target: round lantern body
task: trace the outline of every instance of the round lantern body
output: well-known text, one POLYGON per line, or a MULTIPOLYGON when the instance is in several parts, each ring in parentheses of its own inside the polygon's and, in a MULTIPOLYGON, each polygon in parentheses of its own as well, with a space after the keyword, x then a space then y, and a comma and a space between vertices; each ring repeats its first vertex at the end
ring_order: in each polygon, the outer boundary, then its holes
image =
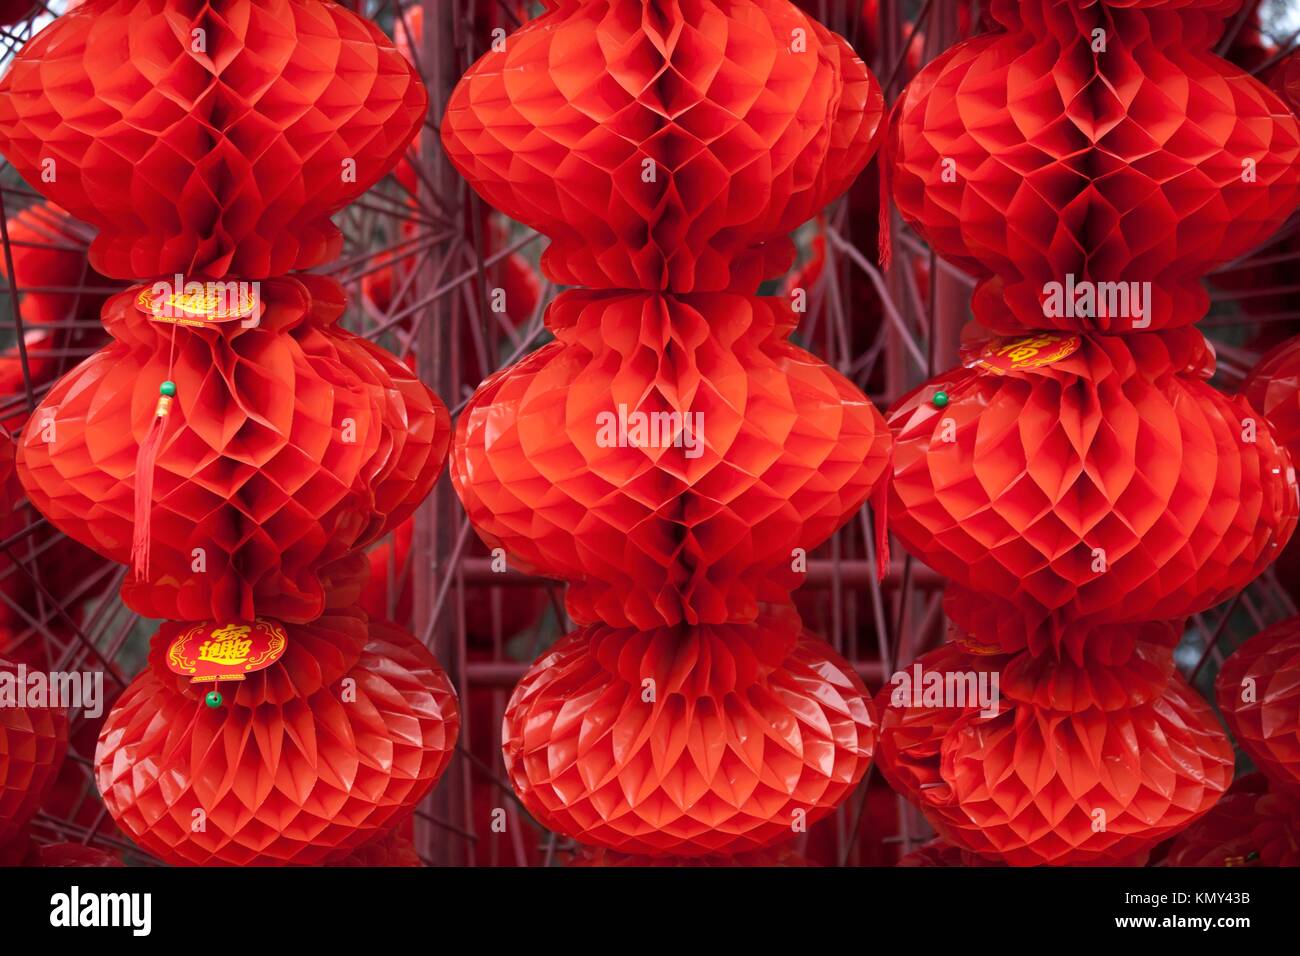
POLYGON ((868 695, 852 668, 821 641, 803 632, 792 613, 753 624, 665 628, 642 632, 595 625, 568 635, 538 660, 516 687, 503 719, 504 756, 510 780, 527 809, 544 825, 584 843, 628 854, 683 857, 732 856, 789 840, 793 820, 811 823, 830 811, 853 790, 869 765, 877 731, 868 695))
POLYGON ((726 294, 684 296, 570 291, 551 304, 547 319, 558 340, 483 383, 459 420, 452 462, 452 480, 472 522, 490 547, 503 547, 522 568, 571 582, 566 604, 575 620, 645 628, 668 624, 754 620, 761 602, 785 603, 804 575, 792 569, 792 548, 812 550, 854 515, 880 481, 888 463, 890 439, 881 416, 861 392, 833 368, 787 341, 793 318, 781 300, 726 294))
POLYGON ((0 798, 0 847, 16 838, 39 807, 46 792, 55 779, 67 748, 68 722, 65 711, 45 706, 49 699, 35 700, 28 695, 38 690, 29 679, 27 668, 0 658, 0 798))
POLYGON ((1217 697, 1221 711, 1236 742, 1271 781, 1275 790, 1288 791, 1300 801, 1300 618, 1291 618, 1267 629, 1249 640, 1227 658, 1216 681, 1217 697))
POLYGON ((237 683, 219 685, 220 702, 215 706, 205 699, 213 684, 193 684, 167 669, 168 645, 194 625, 165 623, 153 640, 149 668, 131 684, 105 721, 95 759, 97 782, 113 820, 141 847, 168 863, 198 865, 310 865, 339 862, 392 828, 431 789, 450 761, 461 722, 455 692, 442 668, 418 641, 393 625, 367 619, 359 610, 330 613, 312 624, 284 627, 288 646, 281 660, 237 683), (206 822, 202 830, 192 825, 200 816, 206 822))
POLYGON ((1260 774, 1248 774, 1234 782, 1227 795, 1206 815, 1175 838, 1163 862, 1171 867, 1221 867, 1300 866, 1300 803, 1293 795, 1271 792, 1267 778, 1260 774))
POLYGON ((1267 418, 1274 438, 1295 455, 1300 452, 1300 336, 1282 343, 1267 354, 1254 366, 1243 385, 1242 393, 1251 406, 1267 418))
POLYGON ((952 675, 988 682, 997 674, 1004 676, 999 700, 986 709, 977 701, 914 696, 887 685, 878 698, 882 730, 877 756, 885 779, 920 808, 941 837, 956 848, 1011 865, 1117 865, 1130 862, 1207 812, 1230 786, 1233 767, 1233 751, 1207 704, 1173 673, 1168 649, 1140 646, 1132 659, 1118 665, 1076 664, 1058 659, 1045 672, 1042 658, 975 654, 955 643, 920 657, 920 672, 939 675, 944 686, 952 675))
POLYGON ((254 280, 316 265, 338 255, 343 237, 328 218, 391 169, 425 117, 428 96, 419 76, 373 23, 334 3, 305 0, 257 0, 221 8, 185 0, 85 0, 25 44, 0 82, 0 149, 23 177, 74 215, 100 229, 91 248, 91 262, 102 274, 131 279, 179 273, 189 278, 234 275, 254 280), (198 29, 206 42, 193 42, 198 29))
POLYGON ((304 276, 262 282, 262 312, 256 322, 234 319, 189 328, 160 322, 141 311, 139 287, 117 296, 105 308, 105 322, 115 341, 58 382, 30 419, 24 437, 19 471, 31 501, 60 530, 117 562, 131 562, 141 444, 154 426, 160 382, 173 381, 176 391, 154 465, 148 568, 135 568, 122 589, 127 604, 145 616, 187 620, 265 615, 291 621, 311 620, 324 610, 323 568, 403 522, 433 486, 450 438, 450 421, 443 405, 401 362, 369 343, 332 325, 344 306, 336 283, 304 276))
POLYGON ((1272 234, 1295 208, 1300 192, 1300 126, 1285 104, 1257 78, 1211 53, 1232 3, 1060 3, 1055 0, 997 1, 990 6, 995 30, 957 44, 931 62, 911 81, 894 110, 888 151, 894 195, 901 215, 927 238, 936 252, 982 279, 972 303, 979 322, 998 331, 1050 328, 1121 333, 1192 324, 1204 315, 1210 302, 1200 280, 1216 266, 1244 254, 1272 234), (1104 36, 1105 52, 1093 49, 1104 36))
POLYGON ((541 264, 549 277, 562 284, 605 288, 751 292, 763 279, 786 272, 794 256, 788 235, 850 184, 871 157, 884 108, 879 86, 846 42, 785 0, 685 0, 668 13, 635 0, 564 0, 514 33, 508 43, 479 59, 453 91, 441 128, 446 154, 489 204, 552 238, 541 264), (790 56, 792 41, 805 47, 790 56))
POLYGON ((1177 619, 1218 604, 1252 581, 1280 551, 1295 529, 1298 490, 1289 454, 1274 440, 1268 425, 1244 400, 1224 396, 1205 382, 1214 362, 1204 338, 1192 329, 1167 333, 1120 337, 1039 334, 970 345, 964 355, 967 366, 939 376, 899 401, 888 416, 895 438, 889 525, 910 552, 952 581, 945 600, 949 616, 979 643, 1009 651, 1084 644, 1095 635, 1112 640, 1111 625, 1177 619))

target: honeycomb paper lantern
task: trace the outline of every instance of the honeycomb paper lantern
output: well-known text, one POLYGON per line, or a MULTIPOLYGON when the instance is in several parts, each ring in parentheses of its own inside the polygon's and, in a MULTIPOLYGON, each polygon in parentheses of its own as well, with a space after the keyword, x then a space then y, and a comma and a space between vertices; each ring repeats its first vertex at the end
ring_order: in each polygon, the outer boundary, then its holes
POLYGON ((54 385, 25 428, 19 472, 34 506, 56 527, 110 559, 132 565, 121 593, 128 606, 147 617, 164 618, 148 664, 104 720, 96 755, 96 780, 113 821, 142 847, 167 863, 250 865, 338 862, 390 835, 443 773, 460 727, 453 689, 437 663, 413 637, 358 610, 369 565, 363 549, 407 520, 433 486, 451 435, 447 411, 402 361, 336 325, 346 305, 340 284, 323 276, 285 273, 317 266, 340 252, 342 236, 328 217, 389 172, 424 121, 428 95, 414 70, 375 26, 340 5, 305 0, 88 0, 27 42, 0 83, 0 149, 29 183, 99 230, 89 257, 100 273, 141 282, 106 303, 101 317, 113 341, 54 385), (275 633, 278 658, 260 657, 227 633, 229 652, 179 676, 169 670, 171 639, 241 625, 275 633), (204 680, 238 680, 233 690, 208 693, 204 680))
MULTIPOLYGON (((1010 865, 1111 865, 1128 863, 1208 811, 1232 782, 1233 753, 1209 706, 1173 672, 1168 650, 1143 648, 1126 664, 1080 666, 1063 660, 1053 663, 1053 679, 1066 680, 1075 688, 1066 706, 1054 702, 1048 707, 1024 695, 1042 688, 1042 679, 1006 682, 992 717, 978 706, 913 706, 906 696, 896 702, 892 685, 885 686, 877 701, 882 726, 876 760, 888 782, 918 805, 939 835, 953 847, 1010 865), (1133 682, 1129 676, 1137 664, 1147 677, 1133 682)), ((1028 658, 974 654, 957 643, 921 656, 922 671, 977 674, 1026 665, 1028 658)))
POLYGON ((1274 788, 1291 792, 1296 799, 1300 799, 1300 618, 1291 618, 1263 631, 1238 648, 1225 662, 1216 681, 1216 691, 1220 708, 1235 740, 1272 783, 1274 788))
POLYGON ((853 182, 873 152, 884 106, 878 84, 844 41, 785 0, 678 0, 654 6, 628 0, 560 0, 471 67, 452 94, 441 128, 448 156, 490 205, 552 238, 541 265, 557 283, 607 288, 751 292, 762 279, 784 273, 794 258, 789 234, 853 182))
POLYGON ((0 696, 15 695, 13 700, 5 700, 0 709, 0 848, 15 839, 38 809, 45 793, 54 780, 67 748, 68 721, 65 711, 45 706, 27 706, 25 694, 20 697, 20 684, 26 681, 27 672, 25 668, 0 657, 0 696))
POLYGON ((758 284, 787 270, 794 256, 789 233, 845 189, 873 153, 884 108, 878 84, 847 44, 785 0, 558 0, 471 68, 453 91, 440 128, 447 156, 488 203, 551 238, 541 268, 557 284, 591 287, 565 291, 548 309, 545 321, 557 340, 481 384, 458 423, 452 458, 453 485, 486 545, 504 550, 519 568, 566 581, 568 613, 582 626, 532 665, 507 705, 502 744, 511 781, 528 811, 552 829, 626 858, 731 858, 779 843, 847 797, 869 764, 875 728, 862 686, 843 661, 805 632, 790 606, 799 559, 852 517, 885 477, 891 441, 878 413, 847 379, 787 340, 797 319, 787 301, 754 296, 758 284), (655 680, 658 696, 643 697, 642 679, 655 680))
POLYGON ((215 5, 199 0, 87 0, 30 39, 0 82, 0 149, 24 178, 74 215, 100 229, 91 249, 91 262, 102 274, 130 279, 182 273, 191 278, 234 275, 253 280, 317 265, 338 255, 343 237, 328 217, 389 171, 419 127, 427 110, 427 93, 418 76, 376 26, 337 4, 303 0, 243 0, 215 5), (195 30, 202 31, 202 50, 196 50, 195 30))
POLYGON ((328 614, 311 625, 287 626, 288 647, 282 660, 222 690, 230 699, 217 709, 204 702, 204 685, 192 685, 167 670, 164 652, 183 625, 165 623, 153 640, 149 668, 133 682, 105 721, 96 756, 97 783, 113 818, 141 847, 167 861, 216 865, 336 863, 388 831, 435 783, 450 761, 460 723, 456 695, 444 671, 420 643, 400 629, 353 610, 328 614), (355 699, 345 698, 344 678, 355 683, 355 699), (201 816, 204 829, 191 826, 201 816))
POLYGON ((910 83, 894 110, 889 146, 894 196, 902 217, 922 232, 938 253, 981 278, 973 306, 980 323, 999 332, 1048 328, 1111 332, 1166 328, 1196 322, 1209 307, 1201 276, 1259 244, 1283 223, 1300 198, 1300 128, 1285 103, 1259 80, 1211 53, 1234 3, 1062 3, 1055 0, 995 0, 988 6, 995 30, 958 43, 926 66, 910 83), (1066 283, 1066 276, 1085 283, 1147 283, 1150 299, 1141 310, 1103 307, 1081 312, 1048 307, 1048 283, 1066 283), (1093 51, 1099 29, 1105 41, 1105 52, 1093 51))
POLYGON ((1262 774, 1249 774, 1237 780, 1227 794, 1209 813, 1175 838, 1163 862, 1167 867, 1219 867, 1300 866, 1300 803, 1291 795, 1270 792, 1268 780, 1262 774))
POLYGON ((890 486, 891 529, 911 552, 952 581, 945 600, 948 613, 974 640, 1006 650, 1080 644, 1096 634, 1113 639, 1112 625, 1186 617, 1225 600, 1257 576, 1292 536, 1297 516, 1297 486, 1289 454, 1274 440, 1268 425, 1243 399, 1226 397, 1203 381, 1213 371, 1213 356, 1200 333, 1190 330, 1135 336, 1070 336, 1014 337, 967 347, 967 366, 943 374, 899 401, 888 416, 895 435, 893 480, 890 486), (999 354, 1038 353, 1015 368, 996 367, 999 354), (933 398, 941 390, 948 398, 941 406, 933 398))
POLYGON ((785 301, 722 293, 676 297, 635 293, 568 292, 551 305, 546 320, 558 340, 483 384, 459 420, 452 462, 453 481, 471 519, 490 547, 503 547, 526 569, 572 582, 566 604, 575 620, 647 628, 665 624, 753 620, 760 602, 785 602, 804 575, 792 569, 792 547, 813 550, 860 508, 887 468, 890 438, 878 411, 844 376, 787 340, 794 320, 785 301), (619 435, 655 418, 681 430, 653 447, 619 446, 619 435))
POLYGON ((1252 406, 1267 419, 1276 440, 1295 455, 1300 453, 1300 338, 1293 338, 1279 345, 1258 361, 1250 372, 1243 386, 1242 393, 1252 406))
POLYGON ((154 419, 159 380, 174 380, 178 395, 157 457, 151 525, 153 541, 148 576, 130 575, 122 593, 130 607, 147 616, 186 620, 266 615, 293 621, 311 620, 325 608, 319 568, 380 536, 406 518, 431 488, 449 442, 450 424, 444 406, 405 366, 367 342, 332 325, 344 307, 340 289, 328 280, 307 276, 263 282, 263 316, 253 328, 237 320, 176 332, 176 327, 151 320, 137 307, 138 287, 118 295, 106 306, 104 320, 115 341, 58 382, 31 417, 24 436, 21 471, 30 499, 59 529, 115 561, 131 560, 138 450, 154 419))
POLYGON ((627 854, 702 857, 753 851, 781 841, 827 813, 852 791, 870 762, 877 731, 869 696, 850 665, 788 615, 751 624, 706 625, 638 631, 595 625, 567 636, 537 661, 516 687, 504 717, 505 760, 510 780, 528 810, 549 828, 580 835, 583 842, 627 854))

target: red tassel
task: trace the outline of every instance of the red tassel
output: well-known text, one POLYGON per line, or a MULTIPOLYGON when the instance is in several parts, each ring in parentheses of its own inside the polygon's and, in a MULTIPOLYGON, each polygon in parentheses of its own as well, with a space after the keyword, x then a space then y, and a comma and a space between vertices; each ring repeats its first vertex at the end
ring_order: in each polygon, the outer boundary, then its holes
POLYGON ((131 561, 134 576, 138 580, 147 580, 149 573, 151 534, 150 529, 156 460, 164 437, 166 423, 172 400, 170 396, 163 394, 159 399, 149 430, 139 447, 137 455, 135 477, 134 520, 131 561))
POLYGON ((890 201, 889 177, 887 172, 888 166, 882 154, 878 159, 879 202, 878 217, 878 261, 882 271, 888 271, 892 262, 892 215, 890 201))

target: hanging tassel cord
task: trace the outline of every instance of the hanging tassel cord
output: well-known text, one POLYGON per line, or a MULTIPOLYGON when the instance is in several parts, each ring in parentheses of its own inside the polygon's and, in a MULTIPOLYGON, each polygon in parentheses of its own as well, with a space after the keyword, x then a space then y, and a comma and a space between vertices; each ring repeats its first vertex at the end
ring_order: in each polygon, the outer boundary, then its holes
POLYGON ((157 458, 165 437, 168 418, 175 399, 174 365, 176 344, 176 325, 173 323, 169 353, 167 379, 160 384, 158 401, 147 432, 139 447, 136 461, 133 535, 131 553, 131 566, 136 580, 148 580, 150 570, 151 524, 157 458))

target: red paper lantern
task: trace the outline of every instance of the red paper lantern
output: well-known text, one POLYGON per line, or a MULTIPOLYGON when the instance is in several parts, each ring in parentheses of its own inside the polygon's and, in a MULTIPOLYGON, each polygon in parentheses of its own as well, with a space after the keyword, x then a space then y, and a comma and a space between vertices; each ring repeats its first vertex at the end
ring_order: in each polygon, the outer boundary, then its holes
POLYGON ((1201 276, 1256 246, 1285 221, 1300 199, 1300 127, 1283 102, 1256 78, 1210 53, 1236 0, 1213 3, 1062 3, 1055 0, 994 0, 988 8, 999 29, 959 43, 926 66, 911 82, 895 108, 890 140, 894 197, 904 218, 925 235, 937 253, 982 278, 973 302, 979 322, 996 331, 1051 328, 1108 332, 1167 328, 1196 322, 1209 307, 1201 276), (1104 302, 1082 311, 1051 305, 1049 285, 1146 282, 1151 296, 1140 316, 1133 307, 1114 309, 1104 302))
POLYGON ((878 85, 845 42, 785 0, 680 0, 661 10, 622 0, 561 0, 471 67, 452 94, 441 129, 449 158, 491 205, 552 238, 541 264, 558 284, 687 292, 730 290, 751 292, 761 280, 788 270, 794 249, 787 235, 852 183, 873 152, 884 105, 878 85))
POLYGON ((507 768, 524 805, 548 827, 619 854, 700 858, 757 851, 790 835, 793 823, 821 817, 847 796, 869 764, 874 730, 864 692, 846 665, 804 632, 788 606, 803 557, 855 513, 883 477, 891 442, 875 408, 842 375, 787 341, 797 318, 785 303, 751 295, 759 283, 788 269, 794 250, 788 234, 847 186, 873 152, 883 109, 879 86, 848 45, 784 0, 687 0, 656 6, 633 0, 559 0, 472 67, 453 92, 440 129, 449 158, 488 202, 552 238, 541 268, 556 283, 594 287, 564 292, 547 311, 555 341, 483 383, 459 419, 452 482, 486 544, 506 550, 516 567, 567 581, 569 614, 583 625, 535 663, 511 697, 503 730, 507 768), (654 679, 660 696, 643 697, 643 679, 654 679))
POLYGON ((1292 453, 1293 458, 1300 453, 1300 338, 1293 338, 1279 345, 1258 361, 1243 384, 1242 393, 1251 406, 1267 418, 1275 439, 1292 453))
POLYGON ((937 706, 900 692, 900 684, 887 685, 877 698, 882 727, 877 759, 888 782, 918 805, 944 841, 960 849, 1013 865, 1126 863, 1207 812, 1232 782, 1233 754, 1208 705, 1174 673, 1168 650, 1143 644, 1126 661, 1077 664, 1064 660, 1049 661, 1026 654, 1008 657, 976 654, 956 643, 919 657, 921 672, 941 675, 1003 675, 1000 697, 989 713, 972 700, 961 706, 941 699, 937 706))
POLYGON ((1237 780, 1223 799, 1203 818, 1181 833, 1173 842, 1163 862, 1171 867, 1219 867, 1300 866, 1300 804, 1292 796, 1269 792, 1269 781, 1260 774, 1249 774, 1237 780))
POLYGON ((966 348, 967 367, 949 371, 899 401, 889 415, 895 432, 894 479, 890 488, 891 529, 910 551, 953 582, 945 597, 948 614, 977 641, 1011 651, 1116 639, 1111 626, 1185 617, 1224 601, 1258 575, 1291 537, 1297 519, 1297 487, 1290 457, 1246 401, 1224 396, 1204 381, 1213 371, 1213 355, 1198 331, 1180 331, 1127 337, 1043 335, 1000 339, 966 348))
POLYGON ((435 784, 450 760, 460 723, 456 695, 444 671, 420 643, 400 629, 354 610, 329 613, 310 625, 287 625, 287 648, 281 662, 220 691, 230 698, 217 708, 205 701, 205 688, 167 671, 166 648, 188 625, 164 624, 153 640, 149 668, 132 683, 106 720, 96 756, 97 782, 113 817, 140 846, 168 862, 227 865, 319 864, 337 862, 384 833, 435 784))
POLYGON ((782 300, 725 294, 682 297, 626 293, 567 292, 551 305, 546 320, 558 340, 484 383, 459 420, 452 465, 453 482, 474 525, 491 547, 502 547, 526 570, 570 581, 567 606, 575 620, 645 628, 666 624, 754 620, 761 602, 785 602, 804 575, 793 568, 792 548, 814 549, 857 511, 883 476, 888 460, 890 436, 874 406, 841 374, 787 340, 795 319, 782 300))
POLYGON ((638 631, 595 625, 568 635, 537 661, 518 685, 506 709, 503 730, 505 760, 510 779, 526 808, 545 825, 590 844, 629 854, 692 857, 726 855, 757 850, 789 837, 829 812, 854 789, 869 764, 877 733, 868 694, 850 665, 821 641, 801 630, 796 617, 789 613, 748 625, 707 625, 638 631))
POLYGON ((193 0, 87 0, 29 40, 0 83, 0 149, 22 176, 73 214, 100 229, 91 249, 91 262, 102 274, 131 279, 179 273, 191 279, 232 275, 255 280, 317 265, 338 255, 343 237, 328 217, 390 170, 418 128, 427 110, 427 93, 417 74, 374 24, 335 4, 298 0, 246 0, 217 9, 193 0))
POLYGON ((1216 691, 1220 708, 1236 741, 1256 765, 1272 781, 1273 789, 1289 791, 1300 800, 1300 618, 1291 618, 1264 630, 1237 649, 1225 662, 1216 681, 1216 691))
POLYGON ((408 634, 356 611, 368 567, 363 548, 408 519, 434 482, 450 437, 447 412, 398 359, 334 325, 345 307, 339 283, 321 276, 280 274, 317 265, 339 251, 342 236, 327 217, 390 170, 422 122, 428 99, 418 76, 375 27, 339 5, 302 0, 250 0, 213 6, 188 0, 89 0, 27 43, 0 84, 0 147, 27 180, 100 229, 90 259, 105 274, 149 280, 106 303, 103 318, 114 341, 54 386, 26 428, 21 472, 33 502, 57 528, 134 569, 122 592, 127 605, 150 617, 166 617, 148 665, 106 717, 96 757, 96 778, 110 813, 126 833, 166 862, 244 864, 336 862, 387 834, 433 785, 450 758, 459 724, 453 689, 435 660, 408 634), (206 628, 221 653, 200 650, 187 671, 184 642, 169 652, 171 637, 200 635, 206 628), (238 680, 234 690, 203 695, 206 680, 238 680), (254 654, 248 632, 270 641, 254 654))
POLYGON ((156 462, 149 574, 128 578, 122 596, 133 609, 147 616, 187 620, 268 615, 291 621, 311 620, 324 609, 321 568, 373 540, 404 520, 431 488, 450 436, 446 410, 404 365, 364 340, 333 326, 344 305, 337 283, 306 275, 262 283, 263 314, 253 327, 238 319, 177 332, 175 326, 156 322, 138 307, 139 286, 113 298, 105 309, 104 322, 116 340, 57 383, 31 417, 24 435, 21 473, 33 504, 66 533, 119 563, 131 561, 139 448, 154 423, 158 381, 175 381, 179 413, 169 416, 156 462))
POLYGON ((15 838, 38 809, 44 794, 55 778, 67 746, 68 723, 65 711, 47 706, 48 700, 28 698, 29 691, 38 692, 29 680, 26 668, 0 657, 0 847, 15 838))

